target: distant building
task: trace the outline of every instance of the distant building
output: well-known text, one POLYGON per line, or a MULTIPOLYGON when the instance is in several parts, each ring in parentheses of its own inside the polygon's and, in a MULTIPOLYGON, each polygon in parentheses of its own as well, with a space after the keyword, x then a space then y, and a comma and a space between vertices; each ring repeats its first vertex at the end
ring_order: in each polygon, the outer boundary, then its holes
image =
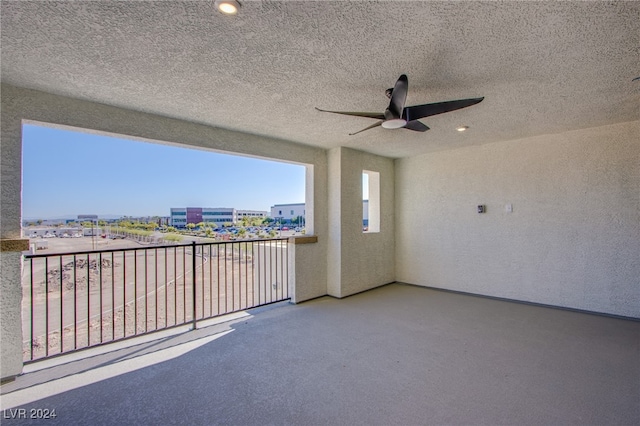
POLYGON ((22 230, 23 237, 34 238, 40 238, 63 237, 72 237, 82 235, 83 229, 79 227, 58 227, 56 228, 46 227, 44 228, 31 228, 22 230))
POLYGON ((70 222, 69 220, 65 219, 50 219, 46 220, 43 220, 41 224, 41 225, 46 226, 57 226, 66 224, 70 222))
POLYGON ((170 226, 170 222, 171 218, 170 216, 161 216, 163 217, 158 217, 157 220, 159 226, 170 226))
MULTIPOLYGON (((278 204, 271 207, 271 217, 276 220, 280 220, 281 223, 289 223, 294 219, 301 216, 304 220, 306 217, 305 203, 295 203, 293 204, 278 204)), ((368 226, 369 206, 369 200, 363 200, 363 226, 368 226)))
POLYGON ((167 225, 168 227, 170 224, 170 217, 166 216, 144 216, 136 217, 130 216, 126 216, 119 219, 113 220, 104 220, 108 223, 113 222, 118 222, 124 220, 132 222, 151 223, 155 223, 159 226, 167 225))
POLYGON ((277 204, 271 207, 271 218, 278 220, 282 223, 288 223, 295 219, 299 217, 305 218, 306 211, 305 210, 305 203, 295 203, 293 204, 277 204))
POLYGON ((171 208, 170 221, 170 226, 178 228, 185 228, 187 224, 191 223, 196 225, 200 223, 211 223, 220 226, 226 223, 236 223, 244 217, 267 217, 267 211, 239 210, 232 208, 213 208, 191 207, 185 208, 171 208))
POLYGON ((235 223, 236 219, 236 212, 234 208, 213 208, 191 207, 185 208, 171 208, 171 221, 170 219, 171 226, 178 228, 184 228, 188 223, 197 224, 202 222, 209 223, 213 223, 217 225, 220 225, 227 222, 235 223))
POLYGON ((257 218, 265 218, 268 216, 268 212, 266 211, 243 210, 237 210, 237 219, 240 220, 246 217, 257 218))

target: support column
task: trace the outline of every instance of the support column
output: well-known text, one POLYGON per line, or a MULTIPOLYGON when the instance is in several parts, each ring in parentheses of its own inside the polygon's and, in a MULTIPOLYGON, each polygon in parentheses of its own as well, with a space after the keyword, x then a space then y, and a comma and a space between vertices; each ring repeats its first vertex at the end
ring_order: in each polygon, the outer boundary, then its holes
POLYGON ((29 244, 28 240, 1 239, 0 244, 0 347, 0 379, 2 383, 13 380, 17 375, 21 374, 23 365, 22 354, 22 323, 21 310, 22 296, 21 287, 22 251, 28 250, 29 244))
POLYGON ((330 149, 328 156, 328 178, 329 236, 327 255, 328 295, 341 298, 395 281, 394 182, 394 160, 344 147, 330 149), (366 171, 370 173, 369 189, 376 193, 369 201, 375 212, 369 219, 375 221, 377 226, 367 232, 363 232, 363 175, 366 171))
POLYGON ((342 164, 343 147, 337 147, 329 151, 328 156, 328 221, 329 225, 327 259, 327 292, 330 296, 341 297, 342 279, 341 269, 342 265, 342 164))
POLYGON ((22 291, 21 281, 22 255, 21 251, 28 250, 28 240, 21 239, 21 155, 22 151, 21 136, 21 119, 15 115, 14 101, 3 89, 0 125, 0 169, 1 173, 0 190, 0 379, 3 383, 22 373, 22 326, 21 313, 22 291))

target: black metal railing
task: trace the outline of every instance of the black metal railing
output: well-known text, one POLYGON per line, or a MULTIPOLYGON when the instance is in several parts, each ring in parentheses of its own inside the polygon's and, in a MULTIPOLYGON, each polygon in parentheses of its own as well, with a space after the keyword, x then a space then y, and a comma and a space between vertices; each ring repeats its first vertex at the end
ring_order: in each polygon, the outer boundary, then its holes
POLYGON ((197 321, 276 302, 289 299, 288 278, 288 239, 273 239, 158 246, 52 254, 25 254, 23 281, 23 301, 24 361, 28 362, 191 323, 195 329, 197 321))

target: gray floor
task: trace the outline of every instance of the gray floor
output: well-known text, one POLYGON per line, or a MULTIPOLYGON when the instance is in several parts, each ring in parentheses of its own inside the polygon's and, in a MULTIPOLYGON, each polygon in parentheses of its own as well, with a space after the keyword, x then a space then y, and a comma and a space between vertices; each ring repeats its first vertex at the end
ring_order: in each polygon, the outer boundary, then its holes
MULTIPOLYGON (((477 425, 556 425, 560 424, 640 425, 640 322, 507 302, 397 284, 393 284, 341 300, 326 297, 298 305, 278 305, 230 325, 231 332, 172 359, 51 396, 20 408, 56 409, 55 420, 8 419, 16 413, 4 410, 2 424, 227 424, 231 425, 272 424, 320 425, 324 424, 443 425, 454 424, 477 425)), ((100 357, 21 376, 15 383, 2 386, 2 393, 27 392, 48 381, 53 387, 61 377, 115 363, 142 354, 164 353, 158 349, 223 330, 213 327, 142 346, 108 359, 100 357)))

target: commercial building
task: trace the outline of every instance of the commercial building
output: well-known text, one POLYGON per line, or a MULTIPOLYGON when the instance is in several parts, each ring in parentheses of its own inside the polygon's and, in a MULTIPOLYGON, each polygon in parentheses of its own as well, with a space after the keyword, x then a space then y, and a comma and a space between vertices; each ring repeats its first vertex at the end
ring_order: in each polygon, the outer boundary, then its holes
POLYGON ((213 208, 191 207, 185 208, 171 208, 170 220, 171 226, 178 228, 184 228, 187 224, 210 223, 214 223, 217 225, 221 225, 228 222, 235 223, 237 217, 235 209, 231 208, 213 208))
MULTIPOLYGON (((304 222, 306 215, 305 203, 294 203, 292 204, 277 204, 271 207, 271 217, 277 220, 279 219, 283 223, 288 223, 297 218, 302 217, 304 222)), ((369 212, 369 200, 363 200, 363 211, 362 215, 363 221, 363 226, 368 226, 369 212)))
POLYGON ((235 224, 239 220, 245 217, 267 217, 267 211, 239 210, 232 208, 215 208, 193 207, 187 207, 185 208, 171 208, 170 219, 170 226, 178 228, 184 228, 188 224, 211 223, 220 226, 226 223, 231 223, 235 224))
POLYGON ((278 220, 282 223, 288 223, 295 219, 299 217, 305 217, 306 213, 305 207, 305 203, 294 203, 292 204, 277 204, 271 207, 271 218, 278 220))
POLYGON ((266 211, 244 210, 237 210, 237 219, 240 220, 246 217, 253 218, 264 218, 268 217, 268 212, 266 211))

